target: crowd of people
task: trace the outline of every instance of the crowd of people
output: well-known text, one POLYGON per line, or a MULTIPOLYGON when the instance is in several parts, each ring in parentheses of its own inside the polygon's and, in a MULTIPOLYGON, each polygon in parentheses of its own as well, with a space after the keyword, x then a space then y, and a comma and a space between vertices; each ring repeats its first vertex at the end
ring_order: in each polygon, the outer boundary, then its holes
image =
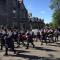
POLYGON ((40 44, 43 45, 43 43, 47 43, 45 44, 52 42, 53 42, 53 43, 58 41, 59 33, 60 33, 58 29, 44 28, 43 28, 39 30, 38 31, 36 36, 32 30, 30 31, 22 32, 15 28, 6 28, 2 27, 1 29, 0 27, 0 45, 1 43, 0 47, 1 45, 1 50, 3 50, 4 45, 5 47, 5 55, 9 55, 8 54, 9 47, 14 53, 15 54, 16 54, 15 45, 14 47, 15 41, 17 43, 17 47, 18 47, 22 44, 20 43, 21 41, 24 47, 25 45, 27 50, 29 47, 29 43, 31 43, 34 49, 35 46, 33 42, 35 41, 35 38, 37 42, 38 40, 42 43, 40 44), (27 42, 27 44, 24 43, 27 42))

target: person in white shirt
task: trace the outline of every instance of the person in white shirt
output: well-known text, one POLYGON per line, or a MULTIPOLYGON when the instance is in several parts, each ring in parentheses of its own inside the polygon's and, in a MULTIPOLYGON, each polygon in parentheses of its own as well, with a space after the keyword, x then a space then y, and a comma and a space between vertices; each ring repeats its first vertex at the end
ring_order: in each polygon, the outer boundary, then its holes
POLYGON ((12 35, 11 29, 7 29, 7 36, 5 44, 6 51, 5 49, 5 55, 8 55, 8 48, 10 48, 13 52, 14 50, 14 55, 16 52, 14 49, 14 42, 12 38, 13 38, 12 35))

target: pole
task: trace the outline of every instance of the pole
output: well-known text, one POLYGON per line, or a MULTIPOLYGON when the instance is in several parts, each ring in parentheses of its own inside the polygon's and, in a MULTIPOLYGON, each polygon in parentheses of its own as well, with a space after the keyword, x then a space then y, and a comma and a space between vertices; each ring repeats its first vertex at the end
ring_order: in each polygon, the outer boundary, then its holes
POLYGON ((7 21, 6 28, 8 25, 8 0, 6 2, 6 7, 7 11, 6 9, 7 13, 7 21))

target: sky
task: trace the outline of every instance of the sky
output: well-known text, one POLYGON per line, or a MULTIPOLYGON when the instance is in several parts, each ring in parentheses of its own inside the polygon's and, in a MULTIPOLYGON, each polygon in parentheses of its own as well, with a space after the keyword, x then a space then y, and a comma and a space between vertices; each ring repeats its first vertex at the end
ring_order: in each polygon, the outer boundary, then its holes
POLYGON ((50 0, 24 0, 24 2, 25 6, 29 13, 32 13, 33 18, 34 17, 38 17, 45 20, 43 21, 46 23, 48 23, 52 21, 52 11, 49 7, 50 3, 50 0))

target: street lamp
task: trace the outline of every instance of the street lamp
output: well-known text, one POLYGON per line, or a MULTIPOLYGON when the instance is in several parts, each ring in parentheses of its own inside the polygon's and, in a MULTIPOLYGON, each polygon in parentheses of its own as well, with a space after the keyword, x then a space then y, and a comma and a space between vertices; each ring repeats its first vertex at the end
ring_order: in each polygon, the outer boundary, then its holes
POLYGON ((16 10, 13 10, 14 15, 16 12, 16 10))
MULTIPOLYGON (((16 10, 15 9, 12 11, 14 16, 13 15, 13 19, 16 19, 16 10)), ((15 24, 16 24, 14 20, 13 23, 13 28, 15 24)))

